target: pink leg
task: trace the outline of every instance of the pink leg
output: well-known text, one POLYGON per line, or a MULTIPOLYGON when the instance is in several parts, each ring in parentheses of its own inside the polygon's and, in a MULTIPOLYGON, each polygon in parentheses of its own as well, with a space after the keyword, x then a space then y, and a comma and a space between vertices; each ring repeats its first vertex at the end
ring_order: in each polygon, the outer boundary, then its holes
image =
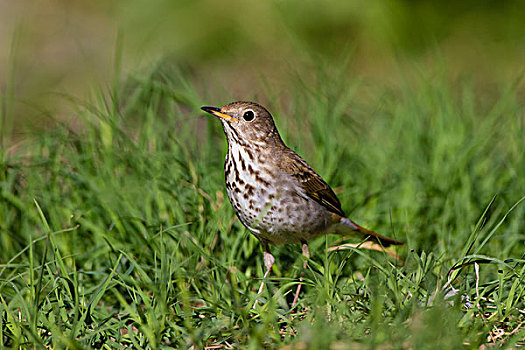
MULTIPOLYGON (((306 269, 308 262, 308 260, 310 257, 307 241, 302 241, 302 252, 306 259, 305 260, 303 265, 303 269, 306 269)), ((301 282, 303 282, 302 274, 301 272, 301 277, 299 278, 299 282, 300 282, 297 287, 293 302, 291 308, 293 309, 295 306, 298 300, 300 290, 302 285, 301 282)))
POLYGON ((262 292, 264 288, 264 281, 269 275, 273 266, 275 259, 271 253, 270 254, 269 250, 265 249, 264 254, 264 261, 266 269, 265 273, 262 280, 257 294, 257 298, 252 308, 255 308, 258 302, 258 299, 262 292))

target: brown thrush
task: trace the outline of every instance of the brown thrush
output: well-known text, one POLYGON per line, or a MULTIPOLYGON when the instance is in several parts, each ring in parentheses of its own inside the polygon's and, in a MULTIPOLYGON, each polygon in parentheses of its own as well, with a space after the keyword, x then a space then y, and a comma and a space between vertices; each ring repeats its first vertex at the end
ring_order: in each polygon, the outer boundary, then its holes
MULTIPOLYGON (((220 118, 228 143, 228 150, 225 160, 225 179, 228 196, 235 211, 240 220, 260 241, 264 250, 264 259, 266 270, 264 278, 268 276, 275 260, 269 249, 270 244, 291 243, 301 243, 303 254, 309 259, 308 241, 321 235, 329 233, 350 234, 366 239, 374 240, 384 247, 403 244, 402 242, 377 234, 358 225, 346 217, 336 196, 327 183, 296 153, 285 145, 278 132, 271 115, 264 107, 252 102, 234 102, 220 108, 214 107, 202 107, 201 109, 220 118)), ((299 282, 291 308, 296 304, 301 285, 299 282)), ((258 294, 262 292, 264 284, 263 278, 258 294)))

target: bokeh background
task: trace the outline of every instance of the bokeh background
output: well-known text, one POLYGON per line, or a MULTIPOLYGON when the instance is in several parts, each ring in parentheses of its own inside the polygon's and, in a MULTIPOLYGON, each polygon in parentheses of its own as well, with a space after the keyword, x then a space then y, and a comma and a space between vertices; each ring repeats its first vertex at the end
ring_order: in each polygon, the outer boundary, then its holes
POLYGON ((196 83, 202 86, 220 87, 227 92, 221 97, 246 98, 257 96, 261 78, 277 93, 286 98, 287 87, 282 84, 282 77, 291 70, 307 80, 311 78, 312 64, 319 57, 327 65, 349 59, 349 68, 345 74, 352 78, 358 77, 371 84, 396 85, 421 71, 445 74, 453 81, 459 76, 471 79, 480 93, 494 89, 499 82, 515 79, 517 84, 522 85, 523 63, 525 59, 525 3, 521 1, 478 1, 378 0, 369 2, 353 1, 209 1, 82 1, 21 0, 0 2, 0 86, 4 94, 3 133, 20 137, 28 129, 23 126, 49 126, 48 117, 71 120, 71 111, 63 95, 85 98, 101 86, 111 86, 115 79, 162 62, 176 65, 190 71, 196 83))
POLYGON ((7 348, 198 348, 330 348, 483 349, 490 345, 518 348, 525 338, 524 274, 525 162, 524 64, 525 60, 525 1, 375 0, 370 1, 250 0, 138 1, 0 0, 0 346, 7 348), (332 185, 346 213, 359 224, 407 243, 395 251, 405 260, 403 265, 381 252, 352 249, 330 253, 326 250, 340 238, 332 234, 310 242, 311 261, 305 271, 298 245, 272 246, 276 262, 259 307, 252 310, 264 265, 260 244, 237 219, 225 195, 223 165, 226 142, 219 122, 198 109, 204 105, 219 105, 239 99, 257 101, 269 108, 286 143, 300 154, 332 185), (290 310, 292 292, 301 274, 305 280, 297 310, 290 310))

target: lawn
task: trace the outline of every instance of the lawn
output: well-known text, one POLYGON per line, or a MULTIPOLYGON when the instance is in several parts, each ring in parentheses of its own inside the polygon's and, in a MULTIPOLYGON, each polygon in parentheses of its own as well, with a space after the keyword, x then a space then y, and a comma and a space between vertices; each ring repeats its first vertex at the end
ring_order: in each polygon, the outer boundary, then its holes
MULTIPOLYGON (((406 349, 509 348, 523 346, 525 335, 525 125, 523 99, 514 81, 503 81, 489 92, 480 92, 468 77, 451 81, 440 75, 420 73, 394 86, 377 86, 344 74, 345 66, 317 67, 308 79, 292 73, 282 78, 283 87, 278 94, 262 80, 257 87, 258 95, 245 96, 265 104, 273 114, 283 139, 318 171, 335 190, 349 216, 362 225, 405 242, 397 251, 403 263, 382 252, 358 249, 328 252, 339 236, 320 237, 310 243, 311 261, 304 272, 300 246, 286 245, 271 247, 277 261, 256 309, 252 309, 264 267, 259 242, 238 222, 226 196, 223 177, 223 162, 227 145, 219 122, 198 110, 201 105, 220 105, 231 102, 233 95, 219 88, 220 82, 205 82, 167 63, 125 77, 86 100, 66 96, 77 122, 72 125, 48 118, 53 126, 14 143, 4 143, 0 157, 0 343, 4 348, 138 348, 221 348, 346 349, 361 348, 406 349), (305 283, 296 310, 288 309, 301 272, 305 283)), ((10 100, 2 99, 4 114, 10 100)))

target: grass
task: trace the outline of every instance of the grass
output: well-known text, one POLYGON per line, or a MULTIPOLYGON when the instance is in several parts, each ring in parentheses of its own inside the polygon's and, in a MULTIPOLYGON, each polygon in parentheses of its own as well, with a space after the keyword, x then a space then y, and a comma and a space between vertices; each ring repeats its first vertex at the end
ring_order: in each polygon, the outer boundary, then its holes
MULTIPOLYGON (((384 253, 355 249, 327 253, 337 236, 322 237, 310 243, 312 258, 304 277, 304 286, 297 313, 287 309, 303 263, 298 245, 272 247, 277 260, 262 303, 251 311, 264 266, 258 241, 236 220, 223 188, 223 162, 226 144, 219 122, 200 113, 197 107, 227 103, 235 98, 209 82, 207 94, 202 92, 180 72, 164 65, 148 72, 128 77, 125 84, 85 102, 69 98, 82 128, 59 124, 2 150, 0 169, 0 343, 5 348, 206 348, 384 348, 423 349, 480 348, 483 344, 505 349, 525 344, 525 308, 525 203, 525 118, 516 83, 504 82, 485 98, 466 77, 450 83, 438 75, 421 77, 389 89, 342 78, 344 68, 317 68, 315 77, 288 77, 281 94, 273 93, 267 84, 261 84, 262 95, 288 145, 299 152, 335 188, 345 210, 360 224, 407 242, 397 252, 406 260, 402 266, 384 253)), ((3 112, 10 100, 3 98, 3 112)))

